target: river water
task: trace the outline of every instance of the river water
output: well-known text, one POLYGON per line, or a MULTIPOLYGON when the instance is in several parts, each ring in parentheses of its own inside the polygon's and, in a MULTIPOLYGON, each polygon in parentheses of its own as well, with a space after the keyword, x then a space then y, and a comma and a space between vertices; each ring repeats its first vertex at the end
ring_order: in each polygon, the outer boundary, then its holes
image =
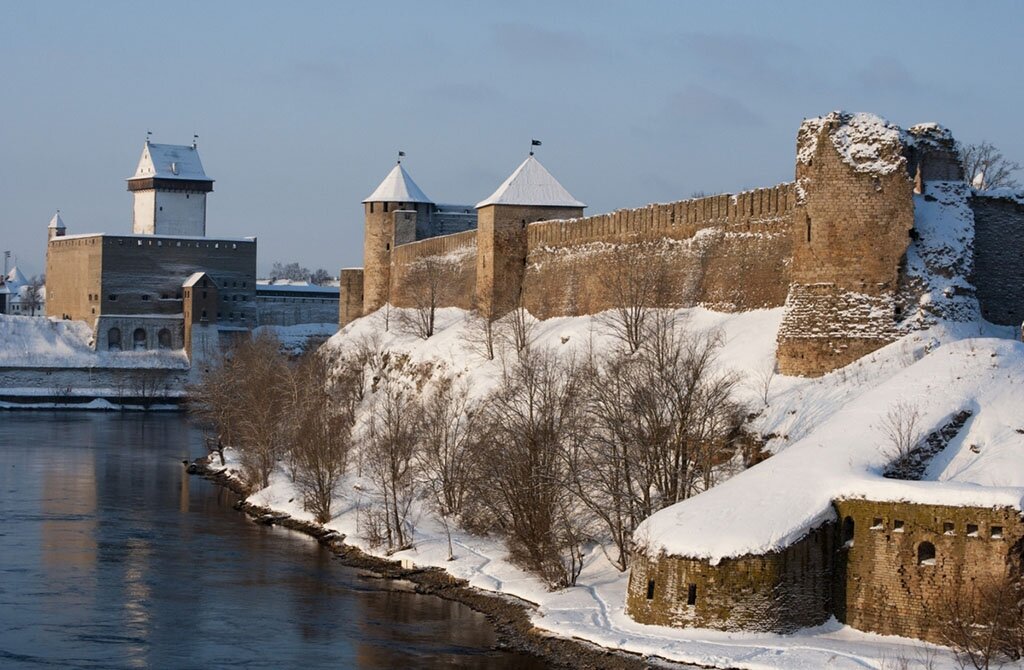
POLYGON ((0 412, 0 668, 321 668, 542 668, 535 658, 493 650, 495 635, 485 618, 460 604, 403 591, 400 585, 371 578, 342 565, 312 539, 285 529, 260 527, 232 508, 236 496, 184 471, 181 461, 203 454, 201 436, 182 415, 0 412))

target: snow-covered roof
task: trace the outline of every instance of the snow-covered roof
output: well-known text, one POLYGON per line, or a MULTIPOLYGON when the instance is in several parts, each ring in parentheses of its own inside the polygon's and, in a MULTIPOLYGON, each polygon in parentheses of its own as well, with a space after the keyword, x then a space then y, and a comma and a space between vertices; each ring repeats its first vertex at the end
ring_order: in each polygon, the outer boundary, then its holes
POLYGON ((15 287, 21 286, 27 284, 28 280, 24 274, 20 270, 16 265, 9 270, 6 276, 6 281, 10 286, 15 287))
POLYGON ((207 272, 199 271, 192 274, 183 282, 182 287, 194 287, 201 278, 206 277, 209 279, 212 284, 216 287, 218 285, 212 280, 214 279, 208 277, 207 272))
POLYGON ((416 184, 401 164, 397 164, 371 194, 362 203, 381 202, 433 203, 416 184))
POLYGON ((157 144, 146 141, 135 173, 129 180, 151 178, 214 181, 205 174, 196 146, 181 145, 157 144))
POLYGON ((530 155, 487 199, 477 203, 476 208, 497 204, 557 207, 587 207, 584 203, 577 200, 562 186, 534 156, 530 155))
POLYGON ((58 210, 55 214, 50 221, 48 227, 50 229, 65 229, 66 227, 58 210))

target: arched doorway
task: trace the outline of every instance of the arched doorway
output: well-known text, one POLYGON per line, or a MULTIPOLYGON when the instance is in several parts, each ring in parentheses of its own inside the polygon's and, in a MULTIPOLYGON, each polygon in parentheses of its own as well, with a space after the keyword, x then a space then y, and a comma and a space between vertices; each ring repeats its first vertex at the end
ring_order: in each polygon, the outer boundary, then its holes
POLYGON ((133 349, 138 350, 145 350, 148 348, 146 331, 141 328, 137 328, 133 333, 133 349))
POLYGON ((108 330, 107 338, 108 340, 108 350, 113 351, 118 351, 122 350, 121 332, 119 328, 113 327, 108 330))

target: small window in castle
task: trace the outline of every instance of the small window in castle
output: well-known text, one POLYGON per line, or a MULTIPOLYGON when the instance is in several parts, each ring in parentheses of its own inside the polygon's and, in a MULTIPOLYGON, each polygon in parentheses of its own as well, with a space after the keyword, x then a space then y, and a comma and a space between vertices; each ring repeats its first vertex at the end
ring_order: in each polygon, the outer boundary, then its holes
POLYGON ((935 565, 936 559, 936 553, 935 546, 929 542, 922 542, 918 547, 917 553, 918 559, 918 565, 925 566, 931 566, 935 565))
POLYGON ((874 518, 872 523, 871 530, 880 530, 884 528, 884 523, 882 518, 874 518))
POLYGON ((386 251, 389 251, 390 249, 390 243, 387 243, 386 246, 386 251))
POLYGON ((943 523, 943 531, 944 535, 948 535, 950 536, 955 534, 955 523, 947 521, 943 523))
POLYGON ((697 584, 688 584, 687 601, 687 606, 693 606, 696 604, 697 590, 697 584))
POLYGON ((893 521, 893 528, 894 532, 900 532, 900 533, 904 532, 904 521, 898 519, 893 521))
POLYGON ((207 310, 203 309, 201 313, 201 319, 205 320, 206 318, 207 320, 207 310))
POLYGON ((647 587, 647 592, 646 596, 648 600, 652 600, 654 598, 655 590, 655 580, 649 580, 647 587))
MULTIPOLYGON (((204 290, 202 293, 202 298, 205 299, 207 298, 207 291, 204 290)), ((204 284, 205 286, 205 281, 204 284)))
POLYGON ((163 208, 161 205, 159 208, 159 211, 162 211, 163 209, 163 208))
POLYGON ((137 242, 137 246, 143 246, 143 242, 142 240, 138 240, 137 242))
POLYGON ((990 537, 993 539, 1003 539, 1003 528, 1000 526, 991 526, 990 531, 990 537))
POLYGON ((811 220, 808 215, 806 218, 806 239, 807 243, 811 243, 811 233, 812 235, 811 226, 811 220))
POLYGON ((978 532, 979 528, 977 524, 967 524, 966 529, 966 533, 968 537, 978 537, 978 532))
POLYGON ((247 286, 246 282, 244 280, 242 283, 242 288, 246 288, 247 286))
POLYGON ((112 302, 117 300, 118 296, 115 294, 109 294, 108 296, 108 300, 112 302))
POLYGON ((143 294, 140 298, 144 301, 148 301, 150 300, 150 296, 147 294, 143 294))
POLYGON ((843 520, 842 536, 843 542, 846 547, 853 547, 855 523, 852 517, 848 516, 843 520))

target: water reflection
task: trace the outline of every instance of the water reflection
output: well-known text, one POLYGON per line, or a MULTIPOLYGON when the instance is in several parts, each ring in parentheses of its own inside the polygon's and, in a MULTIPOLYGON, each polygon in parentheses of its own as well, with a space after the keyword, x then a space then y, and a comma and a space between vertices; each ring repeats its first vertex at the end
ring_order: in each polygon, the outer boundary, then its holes
POLYGON ((277 667, 469 667, 541 667, 534 659, 492 651, 493 632, 482 616, 454 603, 398 590, 382 590, 386 582, 363 579, 306 536, 252 524, 231 508, 235 498, 227 491, 185 474, 180 460, 203 452, 199 437, 181 416, 0 413, 0 506, 6 521, 0 528, 0 667, 154 668, 210 666, 277 667))

